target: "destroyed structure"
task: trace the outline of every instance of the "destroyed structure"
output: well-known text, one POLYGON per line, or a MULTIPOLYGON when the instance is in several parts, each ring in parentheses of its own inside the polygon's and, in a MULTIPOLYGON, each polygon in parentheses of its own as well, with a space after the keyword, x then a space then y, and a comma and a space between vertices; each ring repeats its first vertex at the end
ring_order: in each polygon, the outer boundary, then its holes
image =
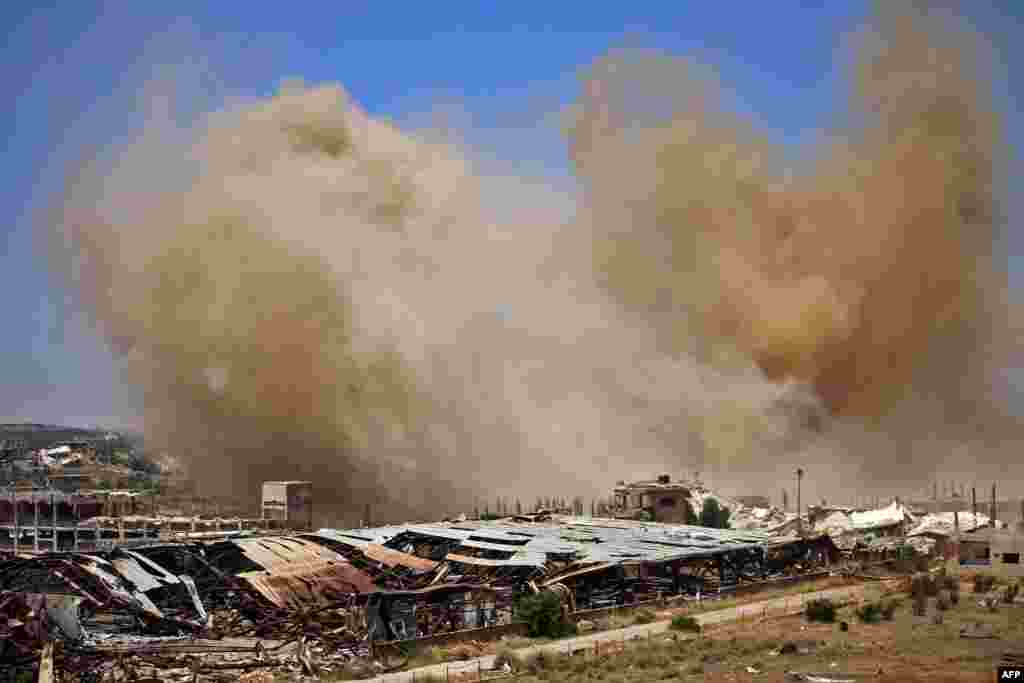
POLYGON ((31 665, 49 639, 60 639, 63 666, 78 666, 78 661, 131 654, 159 659, 181 645, 181 638, 261 637, 281 641, 301 637, 349 658, 366 655, 373 644, 511 623, 516 596, 551 590, 570 611, 636 603, 669 595, 713 594, 747 583, 824 568, 839 557, 829 539, 775 539, 764 533, 574 517, 533 521, 521 516, 519 521, 442 523, 281 535, 255 535, 208 541, 135 543, 91 553, 52 552, 14 557, 0 564, 0 605, 8 624, 22 624, 7 634, 14 644, 8 656, 31 665))
MULTIPOLYGON (((13 666, 36 666, 48 641, 60 641, 56 665, 69 669, 131 658, 155 669, 180 663, 182 653, 232 650, 251 667, 286 662, 312 672, 314 652, 330 653, 336 661, 362 658, 386 643, 512 624, 519 595, 554 592, 567 612, 601 609, 678 595, 681 600, 727 593, 743 585, 890 560, 909 545, 922 553, 945 551, 947 547, 985 545, 987 561, 1009 568, 1020 555, 1020 533, 990 528, 991 519, 968 512, 923 514, 897 501, 875 510, 811 506, 799 534, 796 515, 771 507, 753 506, 713 493, 700 484, 656 481, 616 488, 620 510, 633 504, 665 511, 674 506, 656 501, 665 493, 699 510, 708 499, 729 510, 729 530, 628 519, 558 515, 544 510, 491 521, 475 520, 340 530, 328 529, 271 533, 238 525, 204 530, 194 518, 175 521, 137 516, 139 502, 115 505, 116 495, 104 499, 47 493, 12 494, 13 507, 0 501, 0 528, 22 530, 23 519, 32 519, 32 536, 0 565, 0 622, 6 642, 0 660, 13 666), (297 654, 288 656, 219 644, 221 638, 259 638, 269 643, 299 643, 297 654), (141 532, 129 522, 141 518, 141 532)), ((309 519, 309 484, 277 481, 264 488, 265 524, 309 519)))

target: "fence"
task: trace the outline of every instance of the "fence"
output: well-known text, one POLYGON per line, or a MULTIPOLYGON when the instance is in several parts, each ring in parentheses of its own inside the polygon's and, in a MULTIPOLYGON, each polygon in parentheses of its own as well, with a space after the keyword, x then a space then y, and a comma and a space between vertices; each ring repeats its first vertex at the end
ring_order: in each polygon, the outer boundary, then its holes
MULTIPOLYGON (((808 601, 827 597, 835 601, 838 605, 860 605, 864 599, 857 591, 857 587, 848 587, 822 593, 791 596, 772 600, 766 603, 736 607, 720 613, 712 612, 698 615, 697 619, 701 624, 702 632, 713 631, 720 627, 732 625, 753 625, 768 619, 802 614, 808 601)), ((631 627, 616 632, 614 636, 603 637, 599 634, 568 639, 562 642, 518 651, 517 656, 529 658, 540 651, 566 656, 592 656, 596 658, 624 653, 628 643, 654 639, 657 634, 672 634, 673 639, 688 639, 700 637, 696 634, 671 631, 662 624, 645 628, 631 627)), ((523 672, 504 673, 489 667, 490 656, 471 661, 450 663, 433 667, 428 670, 411 671, 386 675, 375 680, 390 683, 425 683, 438 680, 453 683, 473 683, 483 681, 518 678, 523 672)), ((887 579, 886 584, 895 583, 887 579)))

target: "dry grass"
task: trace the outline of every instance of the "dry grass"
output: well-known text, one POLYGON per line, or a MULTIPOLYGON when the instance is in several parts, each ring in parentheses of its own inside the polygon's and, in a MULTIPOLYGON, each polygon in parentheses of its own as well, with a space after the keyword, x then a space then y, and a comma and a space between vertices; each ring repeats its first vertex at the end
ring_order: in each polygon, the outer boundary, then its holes
POLYGON ((724 626, 703 637, 673 640, 668 636, 627 646, 625 652, 595 658, 592 652, 580 656, 548 655, 521 668, 521 683, 603 681, 610 683, 643 683, 662 680, 747 681, 783 681, 786 671, 841 671, 875 675, 881 670, 878 681, 990 681, 998 655, 1011 642, 1024 642, 1024 608, 1003 606, 995 615, 977 606, 976 602, 965 600, 944 613, 944 624, 931 624, 930 615, 936 608, 929 604, 929 619, 917 619, 912 615, 909 603, 896 603, 892 620, 866 624, 857 622, 854 605, 841 608, 836 619, 849 622, 850 632, 842 632, 837 624, 807 624, 801 615, 754 624, 724 626), (959 636, 960 625, 975 622, 991 624, 999 638, 995 640, 964 639, 959 636), (780 652, 781 645, 786 641, 797 644, 797 652, 780 652), (748 666, 759 673, 748 673, 748 666))

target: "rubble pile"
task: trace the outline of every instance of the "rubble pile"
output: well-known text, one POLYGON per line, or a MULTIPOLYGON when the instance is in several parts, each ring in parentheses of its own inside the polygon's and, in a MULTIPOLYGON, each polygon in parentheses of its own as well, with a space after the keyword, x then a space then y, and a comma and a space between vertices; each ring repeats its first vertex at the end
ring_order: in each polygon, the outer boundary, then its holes
POLYGON ((54 657, 57 670, 87 671, 94 675, 149 676, 149 669, 167 670, 159 678, 173 678, 177 670, 191 678, 196 671, 242 671, 258 668, 301 669, 303 660, 342 664, 368 655, 369 644, 359 596, 374 586, 365 576, 345 570, 345 560, 325 547, 297 537, 268 537, 203 544, 161 545, 93 554, 52 553, 0 562, 0 662, 13 668, 36 668, 47 642, 59 643, 54 657))

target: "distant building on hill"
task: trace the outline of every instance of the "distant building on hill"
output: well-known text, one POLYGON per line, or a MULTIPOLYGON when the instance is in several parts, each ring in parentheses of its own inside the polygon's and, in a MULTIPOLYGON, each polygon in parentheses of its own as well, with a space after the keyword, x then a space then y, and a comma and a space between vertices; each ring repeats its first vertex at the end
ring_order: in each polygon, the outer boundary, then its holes
MULTIPOLYGON (((691 495, 689 486, 680 482, 672 482, 669 475, 662 475, 654 480, 629 483, 621 482, 614 488, 614 511, 618 516, 636 517, 646 513, 652 521, 666 523, 686 523, 687 519, 686 509, 691 495)), ((692 513, 698 514, 700 512, 691 508, 692 513)))
POLYGON ((276 520, 286 522, 288 526, 298 526, 312 530, 312 507, 313 501, 312 482, 306 481, 279 481, 275 482, 264 482, 262 500, 262 518, 266 520, 276 520))

